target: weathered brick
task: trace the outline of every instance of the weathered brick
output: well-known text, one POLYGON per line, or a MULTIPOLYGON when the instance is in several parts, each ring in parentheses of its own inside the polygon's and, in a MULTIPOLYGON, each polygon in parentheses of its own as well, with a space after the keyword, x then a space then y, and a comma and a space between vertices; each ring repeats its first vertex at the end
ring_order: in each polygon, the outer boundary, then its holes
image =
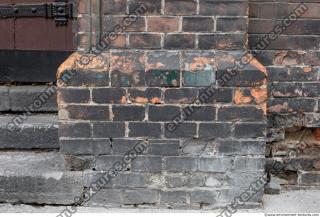
POLYGON ((316 97, 320 96, 320 82, 316 83, 304 83, 303 86, 303 96, 308 97, 316 97))
POLYGON ((161 157, 151 156, 140 156, 132 162, 131 170, 135 172, 160 172, 162 168, 162 166, 161 157))
POLYGON ((239 155, 264 155, 265 153, 265 142, 263 141, 245 141, 223 140, 218 142, 219 146, 218 148, 218 152, 222 154, 239 155))
POLYGON ((172 132, 167 129, 165 125, 165 133, 164 133, 166 138, 192 138, 196 136, 196 123, 182 123, 173 131, 172 132))
POLYGON ((198 169, 199 171, 204 172, 219 172, 230 171, 232 167, 232 162, 231 158, 199 158, 198 169))
POLYGON ((106 0, 103 5, 103 9, 102 9, 104 14, 125 14, 126 10, 126 0, 106 0))
POLYGON ((77 30, 79 32, 89 32, 90 30, 90 26, 91 28, 90 24, 89 19, 90 21, 89 15, 81 15, 83 16, 79 17, 78 21, 77 30))
MULTIPOLYGON (((77 49, 82 50, 86 50, 87 52, 90 48, 89 49, 90 41, 90 37, 88 33, 76 33, 74 39, 74 40, 77 45, 77 49)), ((64 83, 66 83, 65 81, 64 83)))
POLYGON ((189 188, 196 187, 204 186, 205 180, 205 175, 197 173, 194 173, 190 174, 187 172, 185 173, 169 173, 164 176, 166 185, 166 187, 170 188, 189 187, 189 188))
POLYGON ((193 139, 187 139, 182 141, 181 150, 182 148, 182 153, 185 154, 192 156, 198 156, 204 154, 205 154, 209 151, 207 150, 213 150, 213 148, 215 145, 215 143, 207 139, 200 139, 194 138, 196 139, 191 138, 193 139))
POLYGON ((226 50, 242 50, 246 48, 246 38, 245 34, 242 34, 234 33, 232 34, 213 34, 207 35, 209 34, 203 35, 199 35, 199 49, 207 50, 211 49, 226 50))
MULTIPOLYGON (((301 157, 291 158, 290 160, 290 164, 288 164, 284 163, 283 165, 285 170, 296 171, 319 171, 319 158, 310 156, 309 158, 301 157)), ((277 158, 276 160, 278 160, 277 158)))
POLYGON ((98 156, 94 159, 96 159, 95 168, 97 170, 103 171, 107 171, 112 168, 115 163, 117 162, 121 162, 122 156, 111 155, 108 155, 104 156, 98 156))
POLYGON ((110 122, 102 122, 100 123, 94 123, 93 126, 93 136, 97 138, 115 138, 124 137, 125 135, 125 125, 124 123, 110 122))
POLYGON ((183 86, 188 87, 202 87, 212 85, 214 85, 216 81, 215 78, 216 78, 215 73, 217 72, 210 70, 205 70, 203 71, 194 72, 188 71, 183 71, 183 86))
POLYGON ((179 155, 180 149, 180 147, 179 140, 151 140, 150 143, 149 149, 148 153, 152 155, 169 156, 179 155))
POLYGON ((158 202, 159 200, 159 192, 156 190, 145 190, 139 189, 141 190, 125 190, 123 194, 124 204, 153 204, 158 202))
POLYGON ((311 65, 320 65, 320 52, 318 51, 308 51, 305 56, 304 60, 306 64, 311 65))
POLYGON ((168 204, 171 206, 173 205, 171 204, 180 205, 187 204, 188 202, 188 198, 189 194, 187 192, 183 191, 161 191, 160 194, 160 204, 168 204))
MULTIPOLYGON (((219 196, 219 201, 223 203, 230 203, 234 198, 239 197, 242 199, 240 200, 247 201, 241 206, 244 207, 253 209, 251 208, 253 208, 261 205, 263 196, 264 194, 264 189, 257 189, 255 193, 252 197, 248 197, 252 195, 249 193, 248 186, 246 186, 244 187, 232 189, 224 189, 222 190, 220 195, 219 196)), ((260 177, 258 177, 255 181, 255 182, 259 181, 259 183, 264 182, 265 179, 260 177)))
POLYGON ((241 158, 235 159, 234 164, 234 169, 238 171, 247 171, 245 172, 253 171, 264 170, 265 168, 265 158, 263 155, 263 158, 241 158))
MULTIPOLYGON (((237 62, 241 61, 241 58, 246 57, 246 53, 243 51, 238 50, 236 51, 227 51, 217 50, 219 51, 215 51, 215 57, 217 70, 223 70, 238 69, 237 64, 237 62)), ((241 67, 241 69, 258 70, 260 70, 255 67, 252 67, 252 64, 248 64, 241 67)), ((230 73, 234 71, 234 70, 230 72, 228 73, 230 73)))
POLYGON ((219 194, 217 191, 201 190, 194 190, 190 192, 190 201, 191 203, 208 204, 215 204, 217 202, 219 194))
POLYGON ((205 182, 205 186, 210 187, 220 187, 228 184, 230 182, 227 180, 228 176, 224 174, 212 174, 207 177, 206 178, 205 182))
POLYGON ((133 51, 129 51, 125 52, 112 52, 110 64, 111 64, 111 85, 114 87, 128 87, 145 86, 145 79, 144 60, 144 56, 143 52, 133 51))
POLYGON ((65 140, 67 139, 64 139, 60 140, 61 151, 65 154, 80 155, 91 155, 106 154, 110 154, 111 152, 111 143, 109 139, 72 139, 65 140))
POLYGON ((235 1, 237 2, 231 1, 226 1, 220 2, 209 0, 200 0, 200 14, 203 15, 227 16, 247 16, 248 3, 244 1, 242 2, 235 1))
POLYGON ((305 113, 304 116, 304 120, 303 122, 305 127, 320 127, 320 113, 305 113))
POLYGON ((119 206, 124 203, 122 196, 123 189, 103 189, 99 191, 99 194, 97 194, 88 201, 88 205, 103 206, 104 206, 107 204, 110 206, 119 206))
POLYGON ((203 86, 207 86, 214 85, 216 81, 216 68, 215 53, 210 51, 190 51, 186 52, 182 52, 183 78, 183 85, 192 87, 203 86))
POLYGON ((178 32, 179 30, 179 18, 177 17, 148 17, 147 20, 148 24, 147 31, 150 32, 163 32, 161 33, 168 32, 178 32))
MULTIPOLYGON (((284 34, 295 35, 310 35, 319 34, 318 30, 316 26, 316 20, 296 20, 296 22, 292 25, 287 27, 287 29, 283 32, 284 34)), ((271 32, 275 25, 281 25, 283 20, 279 20, 275 21, 270 19, 271 20, 257 19, 253 19, 251 20, 250 21, 250 26, 249 32, 253 34, 258 33, 267 33, 271 32), (264 28, 261 27, 264 26, 264 28)))
POLYGON ((134 123, 129 123, 129 137, 144 137, 159 138, 161 135, 162 134, 161 125, 160 123, 154 123, 140 122, 136 122, 134 123))
POLYGON ((88 103, 90 99, 90 90, 85 88, 60 88, 58 94, 58 99, 65 103, 88 103))
POLYGON ((134 20, 134 22, 128 22, 132 20, 131 19, 127 17, 126 17, 104 16, 103 19, 102 23, 103 27, 103 31, 107 33, 107 34, 110 32, 116 32, 117 28, 117 26, 121 26, 123 28, 123 32, 144 32, 146 28, 145 22, 145 18, 143 17, 136 17, 134 20))
POLYGON ((71 155, 70 155, 64 155, 64 162, 66 169, 67 169, 71 171, 81 171, 89 169, 93 169, 95 165, 94 164, 94 157, 92 156, 71 155))
POLYGON ((112 185, 117 188, 117 187, 122 188, 147 188, 151 183, 150 178, 151 180, 151 178, 150 174, 146 174, 136 173, 130 172, 129 174, 125 174, 121 173, 113 180, 112 181, 112 185))
POLYGON ((197 99, 197 95, 198 91, 196 89, 188 88, 181 88, 179 89, 166 89, 164 93, 164 99, 165 103, 183 104, 187 104, 192 103, 197 99))
POLYGON ((84 2, 80 1, 79 3, 78 12, 81 14, 88 14, 90 11, 90 6, 89 2, 84 1, 86 2, 84 2))
POLYGON ((226 123, 200 123, 199 128, 199 137, 202 138, 226 138, 231 136, 231 125, 226 123))
POLYGON ((226 74, 227 72, 223 70, 217 72, 218 83, 222 86, 231 87, 257 87, 262 85, 265 83, 266 75, 262 72, 258 70, 250 70, 234 71, 230 72, 232 73, 226 74))
POLYGON ((305 185, 319 185, 320 181, 320 174, 315 172, 311 173, 302 173, 300 176, 300 180, 299 178, 300 184, 305 185))
POLYGON ((133 148, 135 148, 133 147, 144 140, 132 139, 127 139, 115 138, 117 139, 112 139, 112 143, 111 141, 113 153, 118 154, 122 154, 126 153, 133 148))
MULTIPOLYGON (((101 188, 103 189, 112 187, 115 188, 145 188, 149 185, 151 184, 151 175, 146 173, 142 174, 143 173, 134 173, 132 172, 128 173, 124 172, 120 172, 117 176, 112 179, 101 188)), ((84 186, 87 187, 93 186, 90 184, 97 182, 101 176, 105 175, 105 172, 101 171, 95 171, 85 170, 84 173, 84 186)))
POLYGON ((159 68, 160 69, 175 70, 179 70, 180 68, 180 61, 179 52, 171 51, 149 51, 147 54, 147 65, 146 70, 155 69, 159 68))
POLYGON ((177 172, 186 171, 190 172, 191 171, 196 171, 197 169, 198 163, 197 158, 185 157, 169 157, 165 158, 165 170, 168 171, 173 171, 177 172))
POLYGON ((278 83, 273 83, 272 86, 272 95, 275 97, 298 97, 303 95, 302 83, 284 83, 280 82, 278 83))
POLYGON ((69 105, 62 109, 62 107, 59 112, 65 113, 62 115, 60 115, 60 119, 64 119, 63 115, 67 116, 65 118, 69 119, 82 120, 91 120, 108 121, 110 116, 109 115, 109 107, 107 106, 103 106, 85 105, 69 105))
POLYGON ((193 34, 166 34, 164 38, 164 49, 191 49, 195 48, 195 35, 193 34))
POLYGON ((130 106, 132 105, 126 106, 118 105, 114 105, 112 106, 113 120, 116 121, 140 121, 144 120, 145 116, 145 108, 142 106, 130 106))
POLYGON ((242 31, 246 32, 247 30, 247 19, 243 18, 237 18, 230 17, 226 18, 217 18, 217 31, 225 32, 242 31))
POLYGON ((302 125, 303 115, 301 114, 290 113, 286 114, 275 114, 269 113, 268 116, 268 127, 279 128, 286 128, 284 127, 293 128, 291 127, 302 125))
POLYGON ((134 103, 147 104, 145 103, 160 104, 161 102, 161 89, 157 88, 156 88, 135 89, 133 88, 128 90, 128 95, 130 102, 134 103))
POLYGON ((214 28, 214 22, 212 18, 210 17, 183 17, 182 30, 186 32, 213 32, 214 28))
POLYGON ((190 106, 182 108, 182 117, 186 117, 183 119, 190 121, 211 121, 215 119, 216 108, 212 106, 190 106))
MULTIPOLYGON (((68 79, 65 83, 66 85, 71 86, 88 86, 92 87, 92 86, 96 87, 103 86, 109 86, 109 72, 107 71, 100 72, 91 70, 82 70, 78 69, 76 70, 72 70, 71 74, 74 74, 74 76, 72 76, 72 79, 68 79)), ((68 71, 66 71, 63 73, 70 74, 70 72, 68 71)), ((63 78, 63 75, 61 75, 61 78, 63 78)))
POLYGON ((235 137, 242 138, 252 138, 261 137, 265 137, 266 125, 265 123, 237 123, 235 126, 235 137))
POLYGON ((317 80, 317 72, 314 68, 308 67, 268 67, 268 78, 271 82, 276 81, 282 81, 286 82, 295 81, 313 81, 317 80))
MULTIPOLYGON (((110 49, 126 49, 127 47, 127 34, 119 34, 114 38, 112 39, 114 40, 110 40, 109 45, 108 45, 110 49)), ((103 85, 106 86, 108 85, 103 85)), ((110 34, 112 34, 111 32, 110 34)))
POLYGON ((274 57, 274 53, 276 52, 268 50, 267 51, 265 50, 252 50, 252 55, 262 64, 267 67, 271 65, 273 65, 274 57))
POLYGON ((237 185, 239 189, 240 188, 246 188, 248 187, 248 183, 253 183, 258 180, 261 180, 261 177, 265 178, 266 176, 265 171, 254 171, 242 172, 232 171, 234 172, 227 173, 227 174, 226 178, 228 179, 228 183, 230 183, 230 185, 237 185))
POLYGON ((221 121, 233 121, 237 120, 246 121, 256 121, 263 120, 264 116, 263 112, 262 110, 252 106, 243 106, 239 107, 233 106, 225 106, 227 107, 222 107, 218 109, 218 120, 221 121))
MULTIPOLYGON (((304 50, 302 49, 311 50, 315 50, 319 49, 319 47, 318 43, 320 42, 320 38, 318 36, 304 35, 279 35, 279 37, 275 40, 271 40, 271 39, 270 35, 249 35, 249 47, 255 50, 259 48, 258 47, 262 45, 267 44, 267 48, 273 50, 284 50, 288 49, 297 50, 304 50), (262 36, 265 40, 264 41, 270 42, 268 43, 262 43, 261 41, 262 36)), ((264 49, 265 45, 261 48, 264 49)))
POLYGON ((272 63, 268 65, 272 65, 274 64, 275 66, 279 65, 280 66, 290 66, 299 65, 303 64, 304 60, 305 52, 303 51, 286 50, 280 51, 270 51, 268 52, 269 56, 271 53, 273 60, 273 64, 272 63))
POLYGON ((157 51, 147 52, 146 76, 146 82, 148 86, 163 87, 176 87, 180 86, 180 57, 178 52, 157 51))
POLYGON ((122 88, 94 88, 92 91, 92 101, 95 103, 103 103, 107 104, 116 103, 122 103, 122 104, 126 103, 126 90, 122 88))
POLYGON ((317 109, 316 106, 317 102, 315 99, 305 98, 276 98, 274 99, 269 99, 268 104, 268 111, 274 113, 279 113, 298 112, 313 112, 317 109))
MULTIPOLYGON (((287 17, 290 12, 295 10, 299 5, 298 2, 300 1, 291 1, 297 3, 293 3, 289 4, 286 2, 270 2, 263 4, 257 2, 255 3, 250 3, 251 10, 250 11, 250 16, 260 18, 270 18, 268 17, 282 18, 287 17), (260 9, 263 7, 263 10, 260 9)), ((306 18, 317 18, 319 15, 315 12, 319 9, 319 5, 315 3, 312 4, 311 2, 317 2, 316 1, 309 1, 305 1, 306 6, 310 9, 306 11, 305 11, 305 7, 301 8, 300 6, 299 8, 301 13, 301 10, 305 12, 304 16, 306 18), (311 3, 306 3, 309 2, 311 3)))
POLYGON ((246 105, 250 104, 257 105, 261 105, 261 104, 266 102, 267 100, 268 95, 267 91, 268 91, 266 87, 257 87, 255 88, 239 88, 235 89, 234 94, 234 103, 238 105, 246 105))
POLYGON ((224 88, 212 88, 210 85, 210 87, 202 89, 199 90, 199 100, 202 104, 219 102, 224 103, 228 103, 232 102, 233 96, 233 91, 232 89, 224 88))
POLYGON ((60 122, 59 125, 59 136, 61 137, 80 138, 86 138, 91 136, 91 127, 89 123, 82 123, 64 122, 60 122))
POLYGON ((171 121, 173 117, 181 113, 180 107, 178 106, 149 106, 149 111, 148 118, 149 116, 149 121, 171 121))
POLYGON ((192 0, 181 0, 177 1, 173 0, 166 0, 165 2, 165 6, 164 10, 165 14, 176 15, 191 15, 196 14, 197 5, 196 1, 192 0))
POLYGON ((129 35, 129 43, 131 48, 136 49, 160 49, 161 47, 161 38, 160 34, 141 33, 137 34, 133 33, 129 35))
POLYGON ((129 13, 132 14, 136 14, 135 12, 138 7, 141 7, 142 4, 146 9, 144 14, 147 15, 154 15, 161 14, 161 1, 157 0, 129 0, 129 13))

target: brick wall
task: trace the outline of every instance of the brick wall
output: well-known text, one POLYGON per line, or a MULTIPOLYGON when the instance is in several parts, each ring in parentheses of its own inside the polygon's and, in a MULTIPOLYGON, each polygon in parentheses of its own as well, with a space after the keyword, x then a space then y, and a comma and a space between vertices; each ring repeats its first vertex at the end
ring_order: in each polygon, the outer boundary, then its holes
POLYGON ((269 163, 275 160, 281 162, 291 152, 295 158, 291 157, 285 167, 285 171, 278 176, 273 178, 276 183, 280 183, 286 185, 320 185, 320 176, 319 172, 320 166, 320 142, 319 138, 320 116, 319 102, 320 88, 320 78, 319 74, 320 56, 319 48, 320 44, 319 26, 320 16, 320 2, 317 0, 301 1, 295 0, 286 0, 277 2, 264 0, 265 1, 250 1, 250 8, 249 37, 249 46, 253 47, 258 38, 262 37, 270 32, 274 26, 281 23, 287 15, 294 10, 300 2, 304 2, 308 9, 305 14, 301 17, 292 25, 274 42, 269 45, 257 58, 262 63, 267 67, 269 77, 269 93, 268 118, 269 122, 268 137, 269 142, 267 155, 270 159, 269 163))
MULTIPOLYGON (((57 78, 62 78, 69 74, 73 74, 72 79, 59 84, 60 89, 58 94, 61 150, 66 155, 66 162, 72 170, 85 170, 86 187, 104 171, 108 171, 111 165, 139 141, 145 141, 148 145, 147 151, 132 162, 127 170, 122 172, 95 197, 88 203, 113 206, 142 207, 146 206, 174 208, 216 208, 232 202, 234 197, 240 195, 256 179, 264 176, 266 109, 266 75, 263 66, 255 60, 241 70, 226 70, 245 53, 247 46, 248 1, 174 0, 103 0, 102 5, 98 5, 99 1, 92 1, 91 6, 82 4, 79 16, 79 38, 88 38, 79 41, 79 51, 91 49, 90 41, 99 38, 103 43, 98 44, 93 51, 100 54, 89 56, 80 52, 73 54, 59 69, 57 78), (140 2, 148 9, 132 23, 114 36, 112 27, 118 24, 122 25, 127 13, 133 14, 140 2), (167 127, 173 118, 181 119, 188 117, 172 131, 167 127), (102 8, 99 21, 95 22, 97 7, 102 8), (90 59, 89 64, 78 64, 81 59, 90 59), (97 48, 105 48, 102 52, 97 52, 97 48)), ((258 189, 258 193, 246 203, 246 207, 261 205, 262 191, 258 189)))

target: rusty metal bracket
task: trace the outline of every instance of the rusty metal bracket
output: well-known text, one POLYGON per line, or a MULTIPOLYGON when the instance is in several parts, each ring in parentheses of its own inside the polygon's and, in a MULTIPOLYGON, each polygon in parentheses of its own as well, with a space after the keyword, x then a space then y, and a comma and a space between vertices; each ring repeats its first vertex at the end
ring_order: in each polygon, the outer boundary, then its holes
POLYGON ((74 18, 75 4, 67 1, 61 0, 56 0, 55 2, 51 3, 28 4, 22 4, 4 5, 0 5, 0 18, 7 18, 30 17, 44 17, 48 19, 54 19, 57 26, 63 26, 67 25, 69 19, 74 18))

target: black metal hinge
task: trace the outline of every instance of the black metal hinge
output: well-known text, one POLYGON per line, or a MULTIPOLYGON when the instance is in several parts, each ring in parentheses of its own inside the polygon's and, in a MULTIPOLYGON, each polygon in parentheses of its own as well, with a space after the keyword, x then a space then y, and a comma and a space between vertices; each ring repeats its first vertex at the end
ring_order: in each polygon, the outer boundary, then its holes
POLYGON ((29 17, 43 17, 51 19, 54 19, 57 25, 67 25, 68 19, 75 17, 74 12, 75 14, 75 4, 64 0, 56 0, 55 2, 51 3, 26 4, 0 5, 0 18, 6 18, 29 17))

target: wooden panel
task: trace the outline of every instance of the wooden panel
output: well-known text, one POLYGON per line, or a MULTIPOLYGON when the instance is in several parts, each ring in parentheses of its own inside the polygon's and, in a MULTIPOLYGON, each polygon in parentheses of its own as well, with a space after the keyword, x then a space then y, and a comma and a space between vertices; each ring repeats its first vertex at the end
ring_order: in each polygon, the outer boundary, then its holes
MULTIPOLYGON (((71 53, 70 51, 74 50, 73 43, 72 22, 70 19, 67 26, 57 27, 54 20, 38 17, 19 17, 21 18, 0 19, 0 83, 15 82, 24 82, 28 83, 45 82, 54 82, 56 79, 56 71, 58 67, 71 53)), ((53 0, 0 0, 0 4, 21 3, 47 3, 55 1, 53 0)))
MULTIPOLYGON (((67 26, 56 26, 54 20, 42 18, 34 18, 30 17, 28 18, 20 18, 16 19, 15 24, 15 49, 20 50, 58 50, 56 51, 65 50, 74 50, 73 42, 72 23, 70 19, 67 26)), ((55 0, 12 0, 16 3, 37 3, 52 2, 55 0)))
POLYGON ((0 50, 0 82, 29 82, 52 82, 56 81, 56 71, 58 67, 71 53, 66 51, 26 51, 4 50, 0 50))
POLYGON ((21 19, 16 19, 15 26, 15 49, 20 50, 73 50, 72 37, 73 37, 72 33, 71 22, 68 22, 68 27, 56 27, 54 20, 47 20, 43 18, 25 18, 21 19))
MULTIPOLYGON (((53 50, 60 51, 69 50, 74 50, 73 39, 72 26, 72 22, 70 19, 67 26, 56 26, 54 20, 40 17, 21 17, 14 19, 12 18, 0 19, 0 49, 34 50, 53 50)), ((0 0, 0 4, 25 3, 23 4, 36 3, 47 3, 54 2, 54 0, 0 0)))
MULTIPOLYGON (((14 47, 14 19, 12 18, 9 18, 5 19, 0 19, 0 48, 5 49, 13 49, 14 47)), ((12 2, 12 0, 1 0, 0 3, 0 5, 5 4, 11 4, 12 2)))

